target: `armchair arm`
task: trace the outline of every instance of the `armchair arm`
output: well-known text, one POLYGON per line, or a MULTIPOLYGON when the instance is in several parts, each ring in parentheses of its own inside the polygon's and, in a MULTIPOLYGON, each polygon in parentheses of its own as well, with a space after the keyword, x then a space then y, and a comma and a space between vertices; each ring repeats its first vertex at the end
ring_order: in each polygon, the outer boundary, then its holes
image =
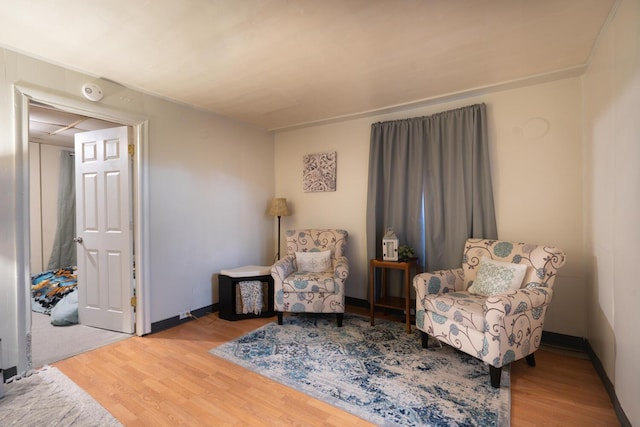
POLYGON ((528 311, 532 311, 535 317, 542 314, 542 308, 550 303, 553 295, 553 288, 543 287, 533 287, 531 288, 519 289, 507 293, 495 295, 488 297, 484 305, 486 320, 490 325, 500 323, 503 317, 507 316, 514 315, 528 311))
POLYGON ((349 274, 349 268, 348 259, 344 256, 337 256, 333 261, 334 274, 334 278, 344 283, 349 274))
POLYGON ((416 275, 413 280, 413 285, 416 291, 417 299, 424 295, 452 292, 463 288, 464 284, 462 267, 457 269, 441 270, 431 272, 421 273, 416 275))
POLYGON ((283 258, 279 260, 272 266, 270 271, 273 278, 275 282, 279 282, 280 286, 284 279, 291 274, 296 270, 295 261, 295 257, 291 255, 288 255, 283 258))
POLYGON ((499 367, 524 357, 534 352, 539 347, 546 309, 552 298, 553 292, 551 288, 545 287, 520 289, 503 294, 488 297, 484 305, 485 310, 485 334, 484 341, 488 346, 483 359, 494 366, 499 367))

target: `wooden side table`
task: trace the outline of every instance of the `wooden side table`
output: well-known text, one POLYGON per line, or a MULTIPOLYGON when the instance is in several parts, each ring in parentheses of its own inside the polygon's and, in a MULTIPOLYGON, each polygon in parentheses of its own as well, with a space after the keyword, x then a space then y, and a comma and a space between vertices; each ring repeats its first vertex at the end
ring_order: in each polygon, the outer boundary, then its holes
POLYGON ((415 300, 411 298, 410 285, 412 277, 411 270, 418 274, 419 270, 419 263, 418 258, 412 258, 407 261, 386 261, 378 259, 371 259, 370 264, 369 280, 370 282, 370 321, 372 326, 374 325, 375 311, 375 307, 379 307, 395 309, 404 309, 406 316, 406 327, 407 333, 411 333, 411 307, 415 308, 415 300), (404 297, 394 297, 388 295, 386 269, 395 269, 402 270, 404 275, 404 297), (375 285, 375 274, 377 269, 381 269, 381 296, 376 300, 375 285))

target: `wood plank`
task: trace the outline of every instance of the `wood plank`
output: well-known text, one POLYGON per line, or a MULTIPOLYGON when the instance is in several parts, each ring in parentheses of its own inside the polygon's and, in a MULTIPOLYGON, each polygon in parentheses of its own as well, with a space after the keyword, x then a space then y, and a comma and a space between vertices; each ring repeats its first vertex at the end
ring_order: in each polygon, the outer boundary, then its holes
MULTIPOLYGON (((372 426, 369 422, 208 353, 210 349, 275 320, 271 318, 248 319, 234 322, 219 319, 217 314, 211 314, 165 331, 143 337, 134 337, 55 363, 57 367, 92 396, 126 426, 222 425, 239 426, 303 425, 308 426, 372 426)), ((512 364, 512 426, 564 425, 599 426, 619 425, 608 396, 590 361, 583 358, 542 349, 536 353, 537 367, 529 367, 523 359, 512 364)), ((376 316, 404 322, 404 317, 393 314, 376 316)), ((369 309, 350 307, 348 311, 368 315, 369 309)))

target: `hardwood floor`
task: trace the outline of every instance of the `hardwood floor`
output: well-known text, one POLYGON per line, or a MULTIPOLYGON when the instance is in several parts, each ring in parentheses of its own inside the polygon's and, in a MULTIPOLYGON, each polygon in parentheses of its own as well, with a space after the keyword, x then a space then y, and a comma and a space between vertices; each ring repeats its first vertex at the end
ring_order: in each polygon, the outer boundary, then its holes
MULTIPOLYGON (((57 367, 98 401, 125 426, 368 426, 373 425, 323 402, 272 381, 208 353, 211 348, 242 335, 276 319, 250 319, 233 322, 219 319, 215 313, 164 331, 143 337, 135 337, 55 363, 57 367)), ((612 426, 619 425, 608 396, 590 361, 583 358, 540 349, 536 354, 537 367, 531 369, 523 359, 512 365, 512 426, 612 426)), ((368 314, 367 310, 351 307, 348 311, 368 314)))

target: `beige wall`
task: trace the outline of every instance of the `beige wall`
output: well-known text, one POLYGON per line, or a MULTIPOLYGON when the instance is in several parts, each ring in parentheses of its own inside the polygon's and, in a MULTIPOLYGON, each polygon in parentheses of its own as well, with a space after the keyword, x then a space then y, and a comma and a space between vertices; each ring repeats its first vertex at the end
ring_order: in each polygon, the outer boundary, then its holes
POLYGON ((347 282, 347 296, 367 300, 368 261, 366 255, 365 218, 370 125, 378 121, 426 115, 466 105, 483 102, 487 104, 492 170, 499 235, 500 239, 555 245, 566 251, 569 263, 561 270, 556 284, 554 301, 549 311, 545 330, 582 337, 586 334, 585 304, 586 290, 582 245, 582 170, 580 78, 569 78, 563 80, 491 93, 393 113, 280 132, 275 135, 276 194, 289 200, 294 209, 293 215, 284 219, 283 228, 312 227, 339 227, 347 229, 351 235, 347 254, 350 259, 350 276, 347 282), (337 191, 328 193, 304 193, 302 189, 302 158, 304 154, 337 150, 337 191))
POLYGON ((279 197, 286 197, 292 212, 291 216, 282 218, 282 234, 281 253, 286 253, 285 230, 299 228, 341 228, 349 231, 349 239, 346 254, 350 261, 350 274, 347 284, 347 295, 360 298, 366 297, 364 285, 366 280, 365 212, 367 193, 368 150, 369 134, 368 121, 356 121, 309 128, 276 134, 275 158, 276 182, 275 194, 279 197), (335 192, 309 193, 303 192, 302 174, 303 155, 330 151, 337 151, 337 179, 335 192))
POLYGON ((591 63, 584 77, 585 167, 585 229, 588 266, 591 290, 588 296, 588 339, 614 386, 619 401, 632 425, 640 425, 640 368, 638 364, 640 345, 637 322, 640 299, 636 271, 637 257, 636 250, 640 235, 640 141, 640 0, 622 0, 613 20, 600 37, 591 63))

